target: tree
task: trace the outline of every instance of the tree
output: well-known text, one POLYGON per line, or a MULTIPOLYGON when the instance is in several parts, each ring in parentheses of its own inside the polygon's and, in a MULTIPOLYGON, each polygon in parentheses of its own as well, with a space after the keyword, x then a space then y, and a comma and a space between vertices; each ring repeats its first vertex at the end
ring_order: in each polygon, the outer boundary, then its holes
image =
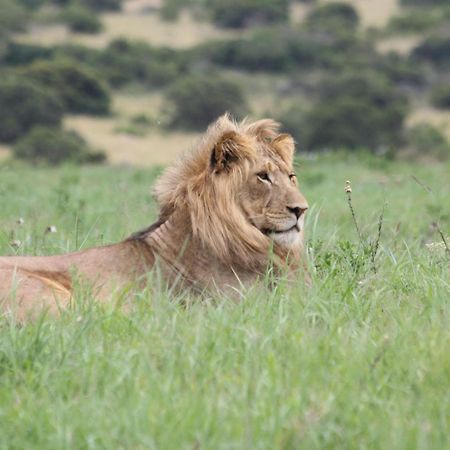
POLYGON ((67 131, 55 128, 39 127, 34 128, 14 146, 13 153, 16 158, 23 159, 34 164, 41 163, 52 165, 57 165, 66 162, 70 162, 78 164, 85 163, 97 163, 105 161, 105 155, 101 152, 92 152, 85 140, 77 133, 73 131, 67 131))
POLYGON ((195 130, 201 130, 219 116, 228 111, 238 116, 242 115, 247 109, 243 94, 240 88, 236 83, 226 80, 219 76, 205 75, 197 75, 181 79, 172 86, 168 93, 168 98, 173 106, 173 112, 171 116, 171 126, 195 130))
POLYGON ((67 60, 57 60, 55 61, 37 61, 26 68, 22 69, 22 73, 28 78, 32 79, 44 86, 51 86, 61 99, 65 109, 70 112, 92 114, 100 115, 109 113, 110 107, 110 97, 106 85, 99 80, 97 75, 89 69, 81 64, 67 60))
POLYGON ((61 101, 55 93, 47 88, 35 82, 21 78, 16 78, 8 77, 0 81, 0 141, 7 142, 13 141, 37 125, 60 126, 63 111, 63 107, 61 101))
POLYGON ((301 148, 312 151, 328 148, 346 148, 350 149, 367 148, 376 151, 390 149, 401 143, 403 132, 403 125, 407 110, 407 102, 405 97, 381 74, 374 72, 348 73, 336 78, 328 78, 321 83, 318 88, 318 99, 308 111, 302 113, 298 110, 292 110, 286 114, 288 127, 298 140, 301 148))

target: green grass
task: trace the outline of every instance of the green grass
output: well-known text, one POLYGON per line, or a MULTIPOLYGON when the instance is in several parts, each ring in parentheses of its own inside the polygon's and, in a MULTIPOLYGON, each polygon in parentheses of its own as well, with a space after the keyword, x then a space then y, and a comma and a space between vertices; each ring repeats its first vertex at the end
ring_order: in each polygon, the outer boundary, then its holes
MULTIPOLYGON (((429 252, 424 244, 440 240, 432 223, 439 220, 441 229, 449 236, 450 223, 449 164, 422 166, 403 163, 386 163, 361 155, 346 159, 342 156, 301 162, 298 171, 301 186, 311 205, 308 224, 309 258, 314 284, 310 289, 299 285, 290 289, 282 283, 272 291, 249 291, 246 300, 238 305, 219 298, 213 305, 194 302, 185 308, 163 290, 149 290, 136 298, 136 307, 126 315, 112 305, 100 306, 84 295, 79 304, 58 319, 47 317, 19 328, 7 318, 0 319, 0 449, 349 449, 449 449, 450 380, 449 323, 449 261, 444 251, 429 252), (354 206, 363 234, 373 240, 377 233, 378 219, 383 203, 387 202, 375 273, 356 235, 344 191, 345 180, 352 180, 354 206), (412 179, 412 174, 433 191, 429 193, 412 179)), ((149 192, 158 171, 104 167, 39 169, 16 166, 0 166, 0 254, 16 253, 8 244, 12 237, 23 242, 17 253, 45 254, 78 249, 122 239, 133 231, 150 223, 157 214, 149 192), (58 233, 45 235, 47 225, 56 225, 58 233), (14 224, 18 216, 26 220, 22 226, 14 224)))

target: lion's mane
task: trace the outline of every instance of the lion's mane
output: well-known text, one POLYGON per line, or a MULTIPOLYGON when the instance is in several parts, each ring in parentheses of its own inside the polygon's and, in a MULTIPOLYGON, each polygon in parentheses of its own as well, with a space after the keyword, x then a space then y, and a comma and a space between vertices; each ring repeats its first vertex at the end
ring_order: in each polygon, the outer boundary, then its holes
POLYGON ((250 166, 262 156, 259 147, 290 164, 295 144, 289 135, 279 133, 279 124, 272 120, 266 119, 251 123, 245 121, 235 122, 226 114, 209 127, 196 149, 188 153, 174 165, 167 169, 157 182, 154 189, 155 197, 160 208, 160 220, 164 221, 176 211, 185 211, 187 222, 183 226, 191 228, 193 234, 222 261, 235 267, 242 267, 250 269, 260 268, 267 263, 267 254, 271 245, 271 240, 252 225, 240 207, 238 200, 239 186, 248 179, 250 166), (234 160, 233 170, 224 169, 219 174, 212 166, 220 167, 220 157, 223 153, 234 160))

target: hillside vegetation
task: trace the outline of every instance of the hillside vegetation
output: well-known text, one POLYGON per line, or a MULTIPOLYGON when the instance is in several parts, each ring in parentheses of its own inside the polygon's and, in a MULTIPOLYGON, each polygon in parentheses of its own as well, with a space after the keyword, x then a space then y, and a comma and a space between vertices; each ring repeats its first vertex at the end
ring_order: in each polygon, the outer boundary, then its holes
MULTIPOLYGON (((149 150, 140 161, 145 164, 162 161, 160 141, 166 136, 170 155, 182 150, 172 133, 178 133, 186 143, 192 142, 196 133, 225 109, 238 114, 279 118, 296 137, 300 150, 310 152, 341 149, 367 149, 378 154, 428 159, 447 159, 450 151, 442 142, 450 137, 447 100, 450 11, 445 2, 418 2, 385 0, 374 7, 363 1, 291 1, 235 0, 231 3, 212 0, 192 0, 84 2, 80 0, 19 0, 12 9, 10 0, 0 0, 0 11, 8 11, 9 19, 1 22, 0 70, 8 77, 43 87, 59 99, 64 111, 64 123, 79 132, 97 152, 100 147, 116 162, 135 161, 134 152, 142 154, 145 147, 149 150), (126 97, 132 106, 138 98, 149 98, 137 111, 130 112, 116 99, 126 97), (427 152, 423 151, 423 138, 418 143, 416 127, 423 129, 424 122, 434 130, 428 133, 427 152), (193 87, 196 83, 210 90, 200 95, 193 87), (99 120, 98 114, 111 116, 99 120), (85 116, 72 118, 73 114, 85 116)), ((21 120, 9 107, 12 98, 3 102, 6 113, 6 124, 21 120)), ((29 120, 23 132, 42 124, 29 120)))

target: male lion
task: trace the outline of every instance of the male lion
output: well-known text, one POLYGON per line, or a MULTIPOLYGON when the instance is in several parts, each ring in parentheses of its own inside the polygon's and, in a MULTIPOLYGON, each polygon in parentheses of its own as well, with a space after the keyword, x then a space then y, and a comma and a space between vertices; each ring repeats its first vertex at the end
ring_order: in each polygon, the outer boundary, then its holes
POLYGON ((277 267, 286 267, 291 274, 301 266, 304 219, 308 204, 297 188, 297 180, 292 168, 294 148, 292 136, 278 133, 279 124, 267 119, 251 123, 235 123, 226 114, 210 126, 196 149, 167 170, 157 182, 154 192, 160 208, 159 218, 157 222, 120 243, 64 255, 41 257, 0 257, 0 298, 5 311, 14 310, 20 320, 44 306, 54 312, 71 300, 75 273, 77 280, 89 285, 97 298, 109 298, 114 291, 145 287, 148 272, 156 266, 170 287, 175 285, 183 290, 192 289, 198 292, 216 290, 231 293, 256 281, 272 262, 277 267))

